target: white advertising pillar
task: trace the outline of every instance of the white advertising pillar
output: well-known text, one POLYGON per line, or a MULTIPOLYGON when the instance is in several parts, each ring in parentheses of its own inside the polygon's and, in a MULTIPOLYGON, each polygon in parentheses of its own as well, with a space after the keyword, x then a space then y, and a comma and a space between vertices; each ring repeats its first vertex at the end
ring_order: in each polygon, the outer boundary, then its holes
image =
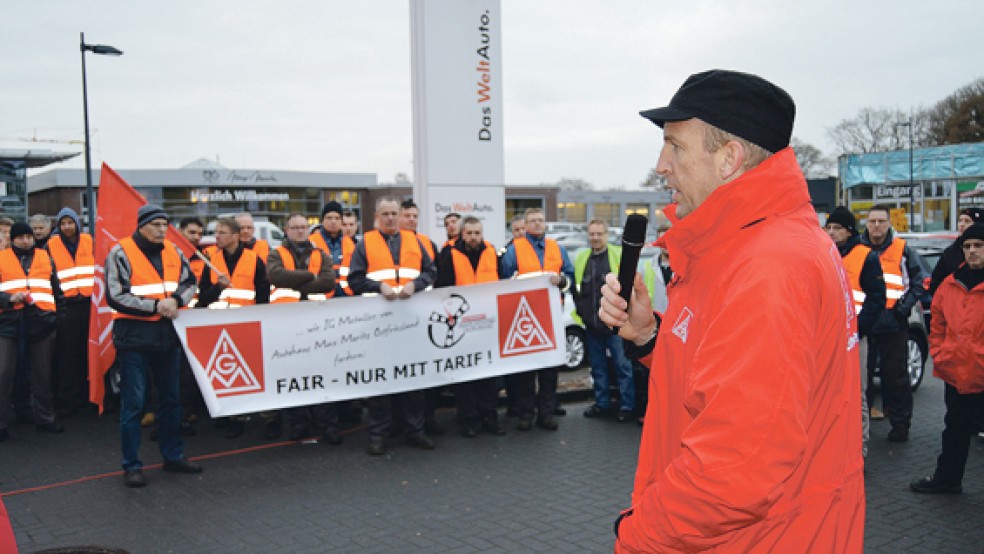
POLYGON ((497 246, 505 244, 505 212, 502 97, 501 10, 499 0, 411 0, 411 41, 414 172, 413 198, 420 208, 420 231, 428 235, 440 246, 446 239, 443 223, 444 216, 455 211, 464 217, 472 215, 482 220, 486 239, 497 246))

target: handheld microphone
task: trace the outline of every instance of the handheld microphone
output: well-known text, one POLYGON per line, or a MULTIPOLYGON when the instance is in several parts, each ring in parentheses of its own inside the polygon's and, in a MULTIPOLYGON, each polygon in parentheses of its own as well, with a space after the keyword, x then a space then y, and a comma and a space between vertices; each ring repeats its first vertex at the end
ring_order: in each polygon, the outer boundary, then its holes
MULTIPOLYGON (((621 241, 622 252, 618 276, 621 289, 619 294, 629 305, 641 250, 645 243, 646 229, 648 225, 648 217, 637 214, 632 214, 627 218, 621 241)), ((614 334, 618 334, 618 327, 613 327, 614 334)))

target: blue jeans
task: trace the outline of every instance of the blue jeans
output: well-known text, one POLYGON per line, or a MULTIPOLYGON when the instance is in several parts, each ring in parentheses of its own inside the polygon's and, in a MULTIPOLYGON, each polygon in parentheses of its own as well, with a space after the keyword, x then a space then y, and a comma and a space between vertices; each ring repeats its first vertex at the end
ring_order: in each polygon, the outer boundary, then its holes
POLYGON ((183 457, 183 440, 180 434, 180 420, 179 364, 181 349, 162 352, 118 351, 117 356, 121 373, 121 393, 120 424, 124 470, 140 469, 143 465, 139 457, 141 438, 141 423, 148 384, 148 375, 152 376, 158 395, 156 414, 160 452, 165 461, 174 461, 183 457))
POLYGON ((591 375, 594 382, 594 392, 597 405, 603 409, 608 409, 610 405, 610 397, 608 367, 606 349, 610 351, 615 363, 621 403, 620 410, 632 411, 635 406, 635 394, 632 364, 624 355, 622 339, 616 335, 604 335, 587 329, 585 334, 586 338, 586 345, 591 366, 591 375))

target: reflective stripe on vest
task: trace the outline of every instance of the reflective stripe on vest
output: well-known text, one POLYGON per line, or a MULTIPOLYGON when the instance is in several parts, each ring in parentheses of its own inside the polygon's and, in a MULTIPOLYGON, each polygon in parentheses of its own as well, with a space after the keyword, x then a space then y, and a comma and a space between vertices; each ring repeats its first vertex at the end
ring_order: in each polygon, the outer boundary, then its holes
MULTIPOLYGON (((163 269, 163 278, 157 271, 147 257, 139 248, 131 237, 125 237, 118 242, 131 267, 130 292, 135 296, 159 301, 167 298, 177 290, 181 274, 181 257, 175 245, 169 240, 164 240, 164 247, 161 253, 163 269)), ((113 319, 132 319, 148 321, 156 321, 162 319, 158 313, 151 316, 136 316, 113 311, 113 319)))
POLYGON ((65 246, 61 235, 55 235, 50 238, 47 245, 61 288, 65 297, 90 296, 94 282, 94 264, 93 245, 91 236, 87 234, 80 234, 74 259, 65 246))
POLYGON ((905 242, 902 238, 895 237, 889 247, 880 253, 879 257, 883 272, 886 289, 886 309, 892 309, 908 288, 908 278, 907 271, 903 264, 905 242))
POLYGON ((860 313, 866 296, 861 287, 860 282, 860 275, 862 271, 864 263, 871 250, 866 246, 858 244, 845 256, 843 256, 842 261, 848 278, 848 282, 851 288, 856 314, 860 313))
MULTIPOLYGON (((340 264, 332 264, 336 275, 337 284, 349 295, 353 295, 347 279, 350 271, 351 257, 355 250, 355 243, 351 238, 341 234, 342 258, 340 264)), ((332 260, 334 263, 334 256, 319 230, 309 235, 309 240, 317 247, 332 256, 332 260)), ((329 298, 334 296, 335 291, 333 290, 325 296, 329 298)))
MULTIPOLYGON (((301 292, 287 288, 281 288, 271 285, 269 302, 272 304, 277 303, 286 303, 299 302, 301 299, 301 292)), ((312 251, 307 269, 316 276, 320 273, 323 261, 321 251, 316 249, 312 251)), ((296 269, 295 261, 290 251, 285 246, 279 246, 276 249, 280 256, 285 269, 291 271, 296 269)), ((307 300, 318 301, 327 299, 326 295, 321 293, 307 295, 307 300)))
POLYGON ((513 240, 518 270, 519 275, 527 275, 531 276, 545 274, 552 274, 559 275, 564 264, 559 245, 552 239, 545 239, 544 260, 542 264, 532 244, 524 236, 513 240))
POLYGON ((497 255, 494 248, 490 243, 485 242, 483 251, 479 259, 477 269, 472 267, 471 262, 467 256, 456 248, 452 249, 452 257, 455 274, 455 285, 469 285, 478 283, 498 281, 497 255))
MULTIPOLYGON (((31 265, 26 275, 18 258, 11 247, 0 252, 0 291, 6 292, 12 295, 21 292, 30 294, 30 302, 42 310, 52 312, 56 309, 51 283, 52 264, 47 252, 41 249, 35 249, 31 265)), ((13 311, 22 309, 27 303, 18 303, 2 311, 13 311)))
MULTIPOLYGON (((210 304, 208 308, 219 309, 230 307, 236 307, 255 304, 255 278, 258 259, 258 255, 252 251, 244 248, 234 270, 230 272, 226 263, 224 256, 221 252, 210 260, 218 272, 228 276, 231 282, 230 286, 222 290, 217 301, 210 304)), ((210 280, 213 285, 218 283, 218 275, 215 271, 210 274, 210 280)))
POLYGON ((410 231, 400 230, 401 243, 399 267, 394 261, 386 241, 378 230, 374 230, 367 233, 363 238, 366 246, 367 268, 366 277, 374 281, 387 284, 394 287, 416 279, 420 274, 423 254, 417 236, 410 231))

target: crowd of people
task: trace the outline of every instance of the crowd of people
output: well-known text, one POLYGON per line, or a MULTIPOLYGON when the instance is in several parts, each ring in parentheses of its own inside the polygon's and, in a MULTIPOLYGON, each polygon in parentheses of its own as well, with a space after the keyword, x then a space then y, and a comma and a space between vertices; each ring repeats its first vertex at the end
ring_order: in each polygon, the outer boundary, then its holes
MULTIPOLYGON (((452 213, 443 219, 448 240, 440 247, 417 230, 419 211, 413 201, 384 196, 377 201, 372 229, 358 238, 358 219, 336 202, 327 202, 314 229, 307 214, 295 213, 287 217, 285 241, 275 248, 254 236, 255 224, 249 212, 216 220, 213 245, 203 246, 204 223, 196 217, 183 218, 175 227, 197 251, 188 258, 167 237, 172 218, 160 207, 149 203, 138 210, 133 233, 113 246, 105 262, 106 300, 112 310, 121 443, 125 484, 132 487, 145 486, 140 451, 143 427, 151 427, 151 439, 158 442, 166 471, 198 473, 202 467, 184 457, 184 439, 196 435, 196 423, 206 418, 200 391, 170 321, 186 309, 227 309, 267 303, 324 302, 329 310, 333 298, 376 294, 394 302, 435 287, 461 286, 522 276, 547 274, 559 293, 573 292, 582 315, 596 314, 601 281, 595 264, 584 278, 587 258, 572 264, 566 251, 546 235, 544 212, 533 208, 511 221, 512 239, 499 251, 485 239, 481 220, 452 213), (581 290, 586 290, 587 305, 575 287, 575 265, 581 290)), ((0 390, 0 441, 9 438, 9 421, 31 422, 41 432, 64 433, 63 422, 88 405, 86 349, 95 266, 92 237, 82 232, 78 215, 67 207, 56 216, 54 232, 46 216, 33 216, 28 223, 0 220, 0 390)), ((432 436, 446 432, 435 416, 441 391, 429 389, 339 403, 330 403, 223 418, 215 422, 229 439, 243 435, 250 421, 260 421, 264 438, 275 441, 286 432, 291 441, 315 436, 328 445, 341 444, 340 423, 367 420, 369 455, 385 454, 389 439, 402 433, 410 446, 434 449, 432 436)), ((557 430, 557 416, 566 413, 557 400, 558 366, 453 386, 457 419, 462 436, 473 437, 482 432, 500 436, 506 432, 498 411, 499 385, 503 380, 516 430, 557 430)), ((632 391, 622 387, 621 421, 632 411, 632 391)), ((608 412, 608 395, 599 394, 598 406, 590 416, 608 412)), ((598 347, 613 347, 611 331, 598 347)), ((624 367, 628 361, 613 349, 624 367)))

